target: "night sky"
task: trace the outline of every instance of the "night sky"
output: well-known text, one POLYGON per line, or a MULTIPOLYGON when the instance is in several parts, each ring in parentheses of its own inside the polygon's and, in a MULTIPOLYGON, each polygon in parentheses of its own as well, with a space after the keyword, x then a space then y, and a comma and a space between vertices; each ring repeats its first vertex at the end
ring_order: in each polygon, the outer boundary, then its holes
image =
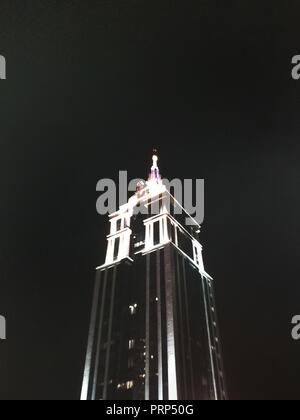
POLYGON ((168 178, 205 178, 205 218, 201 239, 207 271, 215 278, 217 299, 230 399, 300 399, 300 343, 291 340, 291 318, 300 312, 300 260, 299 256, 300 204, 299 190, 300 170, 300 83, 291 79, 291 57, 300 53, 299 2, 272 0, 197 0, 193 1, 159 0, 0 0, 0 53, 7 58, 7 81, 0 81, 0 314, 7 317, 8 341, 0 341, 0 399, 79 399, 94 281, 94 268, 103 263, 108 229, 107 218, 96 214, 96 183, 103 178, 118 178, 118 170, 129 170, 129 178, 146 177, 149 171, 153 146, 159 148, 161 173, 168 178))

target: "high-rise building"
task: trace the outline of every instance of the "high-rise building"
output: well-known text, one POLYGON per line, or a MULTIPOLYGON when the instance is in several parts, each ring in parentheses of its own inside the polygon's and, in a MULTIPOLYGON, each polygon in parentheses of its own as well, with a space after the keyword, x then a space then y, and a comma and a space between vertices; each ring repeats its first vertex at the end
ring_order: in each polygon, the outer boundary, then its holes
POLYGON ((158 158, 155 153, 148 182, 139 184, 133 197, 114 214, 110 216, 110 231, 105 264, 97 268, 95 287, 81 400, 226 400, 226 392, 214 293, 214 280, 205 272, 199 238, 200 227, 168 191, 161 179, 158 166, 158 158))

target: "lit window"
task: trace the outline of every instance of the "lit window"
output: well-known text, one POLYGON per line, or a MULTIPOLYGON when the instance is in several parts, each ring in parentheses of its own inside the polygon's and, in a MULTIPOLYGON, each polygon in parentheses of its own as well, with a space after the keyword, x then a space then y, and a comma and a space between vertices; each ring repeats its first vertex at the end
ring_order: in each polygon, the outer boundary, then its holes
POLYGON ((118 258, 119 254, 120 243, 120 239, 119 237, 115 239, 114 246, 114 260, 115 262, 118 258))
POLYGON ((120 218, 117 222, 117 232, 121 230, 122 225, 122 221, 120 218))
POLYGON ((134 386, 134 382, 132 381, 127 381, 126 383, 122 383, 118 384, 117 388, 120 390, 129 390, 133 388, 134 386))
POLYGON ((129 390, 133 388, 134 386, 134 382, 132 381, 128 381, 126 384, 126 389, 129 390))
POLYGON ((129 358, 128 363, 128 368, 130 369, 134 367, 134 362, 133 358, 129 358))
POLYGON ((135 340, 129 340, 129 349, 131 350, 135 348, 135 340))
POLYGON ((198 250, 195 246, 195 254, 196 264, 199 265, 199 259, 198 250))
POLYGON ((143 241, 139 241, 141 242, 138 242, 134 244, 134 248, 139 248, 143 246, 144 244, 145 246, 145 242, 143 241))
POLYGON ((153 243, 154 241, 154 246, 158 245, 160 242, 160 225, 159 221, 153 224, 154 236, 153 243))
POLYGON ((138 306, 137 304, 133 304, 135 305, 130 305, 129 307, 130 313, 132 316, 136 314, 138 306))

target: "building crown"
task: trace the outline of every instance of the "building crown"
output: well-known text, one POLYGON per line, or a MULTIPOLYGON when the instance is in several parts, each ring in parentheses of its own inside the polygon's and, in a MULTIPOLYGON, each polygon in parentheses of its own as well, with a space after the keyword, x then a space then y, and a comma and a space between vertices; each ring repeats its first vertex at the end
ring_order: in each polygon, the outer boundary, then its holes
POLYGON ((101 268, 107 267, 125 260, 132 262, 140 255, 145 255, 166 246, 171 243, 202 273, 204 273, 204 268, 202 256, 202 247, 198 240, 198 232, 193 229, 189 230, 185 223, 187 217, 193 219, 184 209, 178 201, 170 193, 166 185, 161 176, 158 164, 159 160, 157 150, 153 151, 151 171, 147 182, 140 181, 137 185, 135 194, 129 199, 128 203, 120 207, 119 211, 113 213, 110 217, 111 228, 110 233, 107 237, 108 243, 106 262, 101 268))

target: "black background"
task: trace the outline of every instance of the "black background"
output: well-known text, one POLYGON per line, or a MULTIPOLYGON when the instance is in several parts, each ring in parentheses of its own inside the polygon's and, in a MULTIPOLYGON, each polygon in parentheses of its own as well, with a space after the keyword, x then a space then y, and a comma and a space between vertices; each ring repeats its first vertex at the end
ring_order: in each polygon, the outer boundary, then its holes
POLYGON ((300 312, 299 257, 299 185, 300 83, 291 79, 291 57, 300 53, 299 1, 213 0, 182 1, 150 0, 64 0, 0 0, 0 53, 7 58, 7 81, 0 81, 0 282, 0 314, 7 316, 8 340, 0 342, 0 399, 78 399, 80 395, 95 267, 103 262, 108 225, 106 217, 98 216, 95 209, 97 181, 102 178, 118 178, 118 170, 128 170, 131 178, 148 176, 153 146, 159 147, 161 171, 166 178, 206 178, 205 208, 206 214, 201 238, 207 270, 215 279, 230 399, 290 399, 299 397, 300 379, 299 343, 291 340, 291 317, 300 312))

